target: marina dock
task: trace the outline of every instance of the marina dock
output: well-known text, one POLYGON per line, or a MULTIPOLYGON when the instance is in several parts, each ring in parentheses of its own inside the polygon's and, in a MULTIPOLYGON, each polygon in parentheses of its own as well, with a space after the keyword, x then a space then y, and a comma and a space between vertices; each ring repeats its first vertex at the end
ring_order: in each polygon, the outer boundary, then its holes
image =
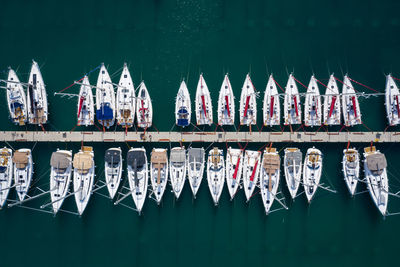
POLYGON ((40 131, 0 131, 0 141, 5 142, 97 142, 180 142, 185 143, 196 142, 221 143, 252 142, 259 143, 272 142, 276 143, 283 142, 293 142, 297 143, 304 142, 337 143, 352 142, 367 143, 371 142, 386 143, 395 143, 400 142, 400 132, 301 132, 206 132, 183 132, 155 131, 143 133, 144 132, 124 132, 120 131, 116 132, 66 131, 50 131, 46 132, 40 131))

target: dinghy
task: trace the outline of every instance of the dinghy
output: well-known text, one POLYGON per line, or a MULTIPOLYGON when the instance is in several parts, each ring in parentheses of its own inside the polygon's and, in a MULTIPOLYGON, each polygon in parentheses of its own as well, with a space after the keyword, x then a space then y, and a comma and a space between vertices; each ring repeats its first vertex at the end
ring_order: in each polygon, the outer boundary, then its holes
POLYGON ((13 176, 12 150, 8 148, 4 147, 4 148, 0 149, 0 209, 3 207, 7 199, 11 187, 13 176))
POLYGON ((179 126, 183 127, 188 126, 190 125, 191 117, 191 101, 188 89, 186 84, 183 80, 180 85, 176 99, 175 105, 175 109, 176 125, 179 126))
POLYGON ((235 117, 235 109, 234 96, 231 85, 229 80, 228 75, 225 75, 219 94, 218 105, 218 125, 234 125, 235 117))
POLYGON ((272 74, 271 74, 268 81, 265 91, 263 105, 263 114, 264 124, 265 126, 269 126, 280 125, 280 103, 279 96, 276 84, 273 78, 272 74))
POLYGON ((358 151, 354 148, 349 148, 351 149, 344 149, 343 152, 343 156, 342 165, 343 169, 344 179, 351 195, 352 196, 354 196, 359 178, 360 163, 360 159, 358 151))
POLYGON ((146 152, 145 148, 131 148, 127 154, 127 165, 128 179, 131 192, 136 208, 139 214, 141 213, 144 204, 146 199, 148 183, 148 168, 146 152))
POLYGON ((279 186, 280 176, 280 158, 278 153, 275 148, 266 148, 264 152, 260 174, 260 189, 263 202, 266 214, 268 215, 270 211, 272 205, 276 197, 279 186))
POLYGON ((319 185, 322 172, 322 152, 314 147, 308 149, 305 159, 303 169, 303 181, 304 189, 308 202, 310 203, 315 194, 317 190, 319 185))
POLYGON ((13 69, 9 68, 7 83, 6 85, 7 89, 7 97, 8 107, 10 114, 11 119, 14 124, 21 126, 25 125, 27 118, 27 106, 26 99, 23 87, 17 75, 13 69))
POLYGON ((301 124, 301 111, 300 98, 298 90, 296 83, 292 74, 290 74, 286 87, 285 93, 284 104, 284 125, 288 125, 301 124))
POLYGON ((340 100, 339 89, 335 79, 333 75, 331 75, 325 92, 324 101, 323 114, 324 118, 323 120, 325 125, 340 125, 341 121, 341 113, 340 100))
POLYGON ((385 155, 380 152, 376 150, 375 146, 364 148, 364 171, 366 179, 368 189, 372 199, 380 212, 383 216, 387 216, 387 209, 389 193, 389 189, 387 173, 387 163, 385 155))
POLYGON ((181 193, 185 183, 186 177, 186 152, 184 147, 175 147, 171 149, 170 158, 170 180, 173 192, 174 192, 176 199, 179 199, 179 197, 181 193))
POLYGON ((139 90, 137 98, 136 108, 136 112, 137 120, 138 127, 146 129, 152 126, 153 112, 152 104, 150 96, 144 82, 142 80, 142 82, 139 86, 139 90))
POLYGON ((196 94, 195 107, 196 105, 196 117, 197 125, 211 125, 213 122, 213 117, 212 104, 210 94, 206 83, 204 79, 202 74, 201 73, 197 87, 196 94))
POLYGON ((71 180, 72 172, 72 151, 68 150, 58 150, 52 153, 50 163, 51 167, 50 174, 50 194, 53 211, 54 215, 59 211, 69 190, 71 180))
POLYGON ((285 149, 284 162, 284 172, 287 186, 291 196, 293 200, 294 199, 296 198, 299 187, 301 181, 302 167, 302 154, 299 148, 287 148, 285 149))
POLYGON ((113 199, 115 195, 117 192, 121 179, 122 175, 122 152, 120 148, 111 148, 106 150, 104 159, 105 165, 105 179, 110 198, 113 199))
POLYGON ((398 125, 400 122, 400 102, 399 104, 400 93, 398 87, 393 78, 390 74, 386 76, 385 101, 385 103, 388 121, 390 126, 398 125))
POLYGON ((104 127, 108 128, 114 125, 115 119, 115 95, 113 85, 111 79, 107 70, 103 62, 100 71, 98 77, 96 89, 96 116, 98 120, 99 124, 100 124, 104 127))
POLYGON ((243 150, 241 149, 234 149, 230 147, 229 147, 227 151, 226 160, 226 180, 229 193, 232 201, 240 185, 241 181, 243 165, 243 150))
POLYGON ((155 148, 152 151, 151 155, 150 172, 151 182, 153 189, 153 193, 155 197, 157 204, 159 205, 162 199, 167 184, 168 176, 168 166, 167 149, 155 148))
POLYGON ((247 201, 248 202, 252 196, 255 188, 258 184, 259 174, 260 170, 261 152, 259 151, 255 151, 247 150, 246 149, 244 158, 243 175, 243 185, 247 201))
POLYGON ((314 76, 312 76, 309 83, 306 94, 305 101, 304 120, 305 126, 320 126, 321 124, 321 115, 322 117, 321 108, 321 99, 318 86, 317 81, 314 76))
POLYGON ((204 170, 205 155, 204 154, 204 148, 190 148, 188 149, 187 158, 187 164, 188 178, 189 182, 193 195, 194 198, 196 198, 197 193, 202 181, 204 170))
POLYGON ((29 124, 33 124, 42 125, 47 123, 48 117, 48 108, 47 95, 44 82, 40 70, 38 63, 32 60, 32 65, 29 77, 27 95, 27 104, 29 124))
POLYGON ((134 86, 128 67, 125 62, 123 68, 121 75, 117 88, 116 102, 117 120, 118 124, 125 128, 129 128, 133 126, 135 115, 136 100, 135 95, 135 90, 134 86))
POLYGON ((95 170, 94 161, 94 153, 92 147, 84 146, 79 152, 74 155, 73 162, 74 173, 73 174, 73 184, 75 200, 77 207, 79 216, 81 216, 85 210, 90 199, 94 182, 94 168, 95 170))
POLYGON ((257 120, 257 115, 256 94, 255 89, 250 78, 249 74, 247 74, 245 81, 242 88, 240 102, 240 125, 255 125, 257 120))
POLYGON ((19 201, 23 201, 27 195, 27 193, 30 187, 33 173, 33 164, 32 157, 30 149, 20 149, 15 151, 13 156, 14 170, 13 177, 14 175, 14 182, 19 201))
POLYGON ((358 98, 355 91, 353 86, 347 74, 344 78, 343 84, 342 95, 342 106, 343 110, 344 122, 346 127, 357 125, 362 123, 361 119, 361 115, 358 98))
POLYGON ((225 177, 225 170, 224 161, 223 150, 214 147, 209 153, 207 165, 207 176, 208 186, 215 206, 217 206, 223 189, 225 177))
POLYGON ((89 80, 87 76, 85 76, 80 87, 79 96, 78 106, 77 117, 77 125, 79 126, 83 125, 85 126, 94 125, 94 104, 93 97, 92 88, 90 85, 89 80))

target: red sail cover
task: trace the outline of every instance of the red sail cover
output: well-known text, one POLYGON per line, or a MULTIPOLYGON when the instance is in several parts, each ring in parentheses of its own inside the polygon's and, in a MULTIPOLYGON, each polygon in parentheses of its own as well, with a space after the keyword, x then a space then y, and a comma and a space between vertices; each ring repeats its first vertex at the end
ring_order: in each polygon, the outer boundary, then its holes
POLYGON ((78 119, 79 119, 83 103, 84 99, 83 95, 82 97, 81 95, 79 102, 78 115, 78 119))
POLYGON ((250 181, 254 181, 254 178, 256 171, 258 163, 258 160, 257 160, 253 169, 252 176, 251 174, 250 181))
POLYGON ((274 117, 273 116, 274 110, 274 98, 275 97, 271 96, 270 105, 270 118, 274 117))
POLYGON ((202 106, 205 117, 207 117, 207 115, 205 103, 204 95, 201 96, 202 102, 202 106))
POLYGON ((355 97, 353 95, 352 97, 352 101, 353 109, 356 119, 358 117, 357 114, 356 105, 355 101, 355 97))
POLYGON ((397 114, 399 118, 400 109, 399 104, 399 102, 398 95, 396 95, 396 102, 397 106, 396 104, 397 110, 397 114))
POLYGON ((230 113, 229 102, 229 97, 226 95, 225 94, 226 107, 228 115, 228 117, 230 117, 230 113))
POLYGON ((294 100, 295 108, 296 116, 300 116, 298 114, 297 99, 296 96, 294 96, 294 100))
POLYGON ((239 155, 236 165, 235 170, 233 175, 233 179, 236 179, 239 167, 240 160, 240 156, 239 155))
POLYGON ((247 113, 250 97, 251 96, 247 96, 246 101, 244 113, 244 117, 247 117, 247 113))
POLYGON ((333 112, 335 103, 336 101, 336 96, 334 96, 333 95, 332 100, 329 113, 328 119, 330 118, 333 112))

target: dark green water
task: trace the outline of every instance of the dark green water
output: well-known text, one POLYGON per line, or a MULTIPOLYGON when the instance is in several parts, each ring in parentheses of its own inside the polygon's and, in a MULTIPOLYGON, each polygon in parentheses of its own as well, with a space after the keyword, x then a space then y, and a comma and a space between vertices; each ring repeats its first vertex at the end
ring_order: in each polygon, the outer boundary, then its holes
MULTIPOLYGON (((129 64, 136 85, 144 78, 153 100, 154 123, 159 130, 169 130, 174 122, 174 98, 182 78, 186 78, 193 99, 199 73, 204 73, 215 106, 224 73, 228 71, 237 100, 246 74, 251 71, 253 83, 263 93, 270 71, 282 86, 286 84, 288 70, 305 84, 313 72, 322 82, 334 71, 340 78, 345 71, 353 78, 381 91, 385 83, 384 72, 400 76, 400 39, 398 35, 400 28, 399 2, 395 1, 280 1, 79 1, 4 1, 0 3, 0 71, 9 66, 17 68, 20 79, 26 81, 32 57, 40 63, 49 94, 50 123, 47 130, 69 130, 75 126, 76 101, 53 96, 53 92, 59 91, 102 62, 107 63, 110 74, 118 71, 126 60, 129 64)), ((232 203, 225 188, 218 208, 214 208, 205 180, 194 202, 187 183, 178 202, 167 189, 161 208, 148 199, 141 217, 126 208, 114 206, 110 200, 94 194, 82 219, 68 214, 49 215, 19 208, 5 209, 0 212, 0 266, 282 266, 347 266, 397 264, 400 217, 393 216, 383 220, 366 193, 351 200, 342 178, 340 162, 344 144, 318 145, 324 153, 324 182, 331 181, 339 193, 331 194, 319 190, 314 202, 308 206, 303 195, 289 205, 290 209, 265 216, 260 197, 256 196, 246 205, 243 192, 239 192, 232 203)), ((47 186, 50 155, 57 147, 78 150, 79 145, 61 144, 37 144, 34 151, 36 185, 47 186)), ((360 100, 364 123, 373 130, 383 130, 386 126, 383 97, 360 100)), ((398 189, 400 172, 397 166, 400 157, 397 145, 377 145, 387 156, 390 183, 394 192, 398 189)), ((86 144, 95 146, 97 179, 103 179, 103 154, 110 144, 86 144)), ((18 130, 9 121, 5 104, 0 107, 0 130, 18 130)), ((389 211, 400 211, 400 200, 390 199, 389 211)), ((66 199, 64 209, 75 210, 74 199, 66 199)), ((29 206, 38 207, 50 199, 45 198, 32 202, 29 206)), ((303 152, 313 144, 299 144, 303 152)), ((97 72, 89 77, 92 84, 96 82, 97 72)), ((259 149, 263 144, 254 144, 247 148, 259 149)), ((17 148, 34 144, 11 144, 17 148)), ((279 150, 288 144, 275 144, 279 150)), ((66 92, 77 92, 79 88, 71 88, 66 92)), ((115 144, 122 147, 127 152, 127 144, 115 144)), ((351 130, 364 130, 363 125, 351 130)), ((370 91, 358 86, 359 91, 370 91)), ((352 144, 361 149, 362 144, 352 144)), ((118 81, 118 73, 112 79, 118 81)), ((165 147, 169 144, 154 144, 165 147)))

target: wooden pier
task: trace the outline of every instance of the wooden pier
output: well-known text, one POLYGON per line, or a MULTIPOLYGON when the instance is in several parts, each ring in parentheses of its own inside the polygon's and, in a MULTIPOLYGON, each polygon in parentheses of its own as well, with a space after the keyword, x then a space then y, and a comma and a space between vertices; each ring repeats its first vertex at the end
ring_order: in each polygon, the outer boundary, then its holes
POLYGON ((297 143, 304 142, 334 143, 357 142, 370 143, 368 142, 393 143, 400 142, 400 132, 308 132, 208 132, 155 132, 128 132, 126 133, 121 131, 115 132, 60 131, 51 131, 47 132, 35 131, 0 131, 0 141, 15 142, 113 142, 180 142, 184 143, 197 142, 217 142, 221 143, 226 142, 230 143, 235 142, 254 142, 261 143, 272 142, 276 143, 283 142, 293 142, 297 143))

